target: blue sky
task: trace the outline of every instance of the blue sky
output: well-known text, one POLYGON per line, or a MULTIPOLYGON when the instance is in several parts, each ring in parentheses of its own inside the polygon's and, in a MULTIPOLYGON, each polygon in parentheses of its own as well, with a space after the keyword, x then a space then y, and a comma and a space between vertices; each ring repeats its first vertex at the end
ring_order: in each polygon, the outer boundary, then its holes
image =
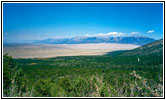
POLYGON ((146 36, 154 38, 159 39, 163 37, 163 3, 3 3, 3 36, 4 42, 28 42, 32 40, 38 40, 50 38, 59 38, 68 37, 81 36, 110 35, 122 36, 137 35, 146 36))

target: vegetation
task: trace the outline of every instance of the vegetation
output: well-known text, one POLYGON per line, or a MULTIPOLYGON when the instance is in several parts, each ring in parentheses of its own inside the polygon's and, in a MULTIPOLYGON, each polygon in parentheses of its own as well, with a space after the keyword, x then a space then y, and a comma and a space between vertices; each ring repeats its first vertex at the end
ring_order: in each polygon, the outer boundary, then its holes
POLYGON ((133 56, 107 56, 109 55, 101 56, 81 56, 59 57, 54 58, 32 59, 12 59, 9 55, 4 55, 3 60, 3 96, 10 97, 20 97, 24 96, 43 97, 159 97, 163 96, 163 59, 162 55, 157 55, 153 55, 133 56))
POLYGON ((127 52, 122 53, 121 55, 125 56, 134 55, 152 55, 150 54, 162 55, 163 53, 163 39, 159 39, 161 40, 158 40, 154 42, 147 44, 133 50, 131 50, 127 52))
POLYGON ((121 54, 131 51, 129 50, 116 50, 118 51, 114 51, 106 53, 105 55, 108 56, 108 55, 111 56, 121 55, 121 54))
POLYGON ((33 90, 28 87, 29 85, 30 87, 29 82, 29 81, 26 76, 25 73, 23 73, 22 69, 17 67, 15 62, 13 58, 12 60, 12 57, 8 56, 8 54, 5 54, 3 58, 3 96, 12 97, 28 96, 32 96, 32 93, 29 93, 33 90))
POLYGON ((162 97, 163 95, 163 49, 162 44, 163 40, 160 40, 129 51, 120 51, 109 53, 103 56, 74 56, 62 57, 34 59, 14 59, 6 54, 4 55, 3 60, 3 96, 8 97, 28 97, 26 96, 35 97, 162 97))

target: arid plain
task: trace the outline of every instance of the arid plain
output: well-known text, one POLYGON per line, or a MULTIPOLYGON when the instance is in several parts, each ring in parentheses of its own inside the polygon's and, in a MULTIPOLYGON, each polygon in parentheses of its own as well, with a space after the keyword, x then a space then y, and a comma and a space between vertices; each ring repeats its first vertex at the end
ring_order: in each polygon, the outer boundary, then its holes
POLYGON ((3 54, 7 53, 11 56, 15 58, 47 58, 51 57, 66 56, 74 56, 91 55, 102 55, 107 53, 108 52, 120 50, 128 50, 133 49, 139 47, 138 45, 125 44, 111 43, 100 43, 98 44, 38 44, 24 45, 8 46, 4 46, 3 50, 3 54))

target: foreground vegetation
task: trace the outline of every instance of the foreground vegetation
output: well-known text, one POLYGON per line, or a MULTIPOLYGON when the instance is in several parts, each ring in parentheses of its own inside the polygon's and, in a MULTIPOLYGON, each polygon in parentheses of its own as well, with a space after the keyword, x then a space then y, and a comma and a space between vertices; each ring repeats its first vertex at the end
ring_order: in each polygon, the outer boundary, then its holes
POLYGON ((163 59, 162 55, 130 56, 79 56, 63 57, 36 59, 12 59, 9 55, 4 55, 3 60, 3 96, 8 97, 42 97, 159 97, 163 96, 163 59))

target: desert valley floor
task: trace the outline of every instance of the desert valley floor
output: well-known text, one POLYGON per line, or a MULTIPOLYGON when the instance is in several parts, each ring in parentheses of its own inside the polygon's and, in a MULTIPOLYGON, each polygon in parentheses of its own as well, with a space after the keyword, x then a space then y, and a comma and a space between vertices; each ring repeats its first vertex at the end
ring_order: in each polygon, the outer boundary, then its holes
POLYGON ((107 53, 108 52, 119 50, 128 50, 133 49, 139 47, 138 45, 125 44, 109 43, 100 43, 98 44, 40 44, 16 45, 10 45, 4 46, 3 51, 4 54, 7 53, 11 56, 15 58, 46 58, 50 57, 65 56, 71 56, 88 55, 102 55, 107 53))

